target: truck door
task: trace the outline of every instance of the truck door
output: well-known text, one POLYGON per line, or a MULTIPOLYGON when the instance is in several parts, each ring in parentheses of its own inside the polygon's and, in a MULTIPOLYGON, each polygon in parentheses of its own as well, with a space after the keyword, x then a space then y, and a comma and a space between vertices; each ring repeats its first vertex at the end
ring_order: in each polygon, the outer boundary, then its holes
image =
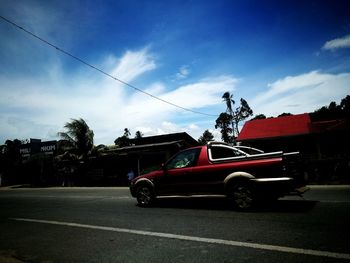
POLYGON ((196 165, 201 148, 196 148, 183 151, 179 153, 169 160, 164 167, 164 175, 161 180, 159 190, 161 192, 164 194, 189 193, 196 192, 198 187, 198 179, 193 174, 193 167, 196 165))

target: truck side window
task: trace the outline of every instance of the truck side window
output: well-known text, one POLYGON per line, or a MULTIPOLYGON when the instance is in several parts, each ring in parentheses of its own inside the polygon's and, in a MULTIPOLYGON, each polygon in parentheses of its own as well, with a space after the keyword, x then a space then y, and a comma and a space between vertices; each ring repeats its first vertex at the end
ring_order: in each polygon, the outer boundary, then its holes
POLYGON ((197 160, 200 150, 201 149, 192 149, 187 151, 181 152, 175 156, 167 163, 166 168, 169 169, 174 169, 188 167, 194 166, 197 160))
POLYGON ((213 146, 212 148, 211 146, 211 157, 213 160, 220 159, 229 158, 240 157, 244 156, 242 153, 232 148, 228 147, 217 146, 213 146))

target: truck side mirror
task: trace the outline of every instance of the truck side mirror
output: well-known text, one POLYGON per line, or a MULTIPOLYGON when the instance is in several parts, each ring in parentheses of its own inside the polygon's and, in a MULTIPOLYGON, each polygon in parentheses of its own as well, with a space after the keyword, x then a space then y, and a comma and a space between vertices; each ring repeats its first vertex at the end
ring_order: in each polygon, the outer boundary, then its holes
POLYGON ((164 175, 167 175, 167 169, 165 164, 163 162, 161 165, 161 170, 162 170, 164 175))
POLYGON ((164 163, 161 164, 161 168, 164 172, 166 169, 166 167, 164 163))

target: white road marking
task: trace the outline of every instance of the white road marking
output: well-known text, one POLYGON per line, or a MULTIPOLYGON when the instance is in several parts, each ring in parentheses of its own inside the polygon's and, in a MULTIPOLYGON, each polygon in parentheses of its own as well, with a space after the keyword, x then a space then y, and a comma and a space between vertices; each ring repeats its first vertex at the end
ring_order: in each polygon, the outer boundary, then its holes
POLYGON ((174 234, 157 232, 146 231, 130 229, 112 227, 100 226, 67 222, 34 219, 22 218, 12 218, 12 220, 27 222, 57 225, 73 227, 99 230, 115 232, 134 234, 139 235, 173 239, 189 241, 206 243, 223 245, 249 248, 258 249, 281 252, 307 255, 325 257, 340 259, 345 259, 350 260, 350 254, 332 252, 298 248, 289 247, 272 245, 255 243, 244 242, 228 240, 221 239, 207 238, 174 234))

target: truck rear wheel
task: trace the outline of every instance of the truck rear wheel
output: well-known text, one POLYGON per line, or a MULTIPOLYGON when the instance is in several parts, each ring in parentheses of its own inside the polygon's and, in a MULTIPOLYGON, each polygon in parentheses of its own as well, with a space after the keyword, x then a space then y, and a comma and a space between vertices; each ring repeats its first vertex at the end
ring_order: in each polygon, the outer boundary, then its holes
POLYGON ((240 182, 235 184, 232 188, 231 197, 236 208, 240 210, 244 210, 245 211, 250 209, 254 206, 255 202, 255 198, 254 191, 252 185, 246 182, 240 182))

